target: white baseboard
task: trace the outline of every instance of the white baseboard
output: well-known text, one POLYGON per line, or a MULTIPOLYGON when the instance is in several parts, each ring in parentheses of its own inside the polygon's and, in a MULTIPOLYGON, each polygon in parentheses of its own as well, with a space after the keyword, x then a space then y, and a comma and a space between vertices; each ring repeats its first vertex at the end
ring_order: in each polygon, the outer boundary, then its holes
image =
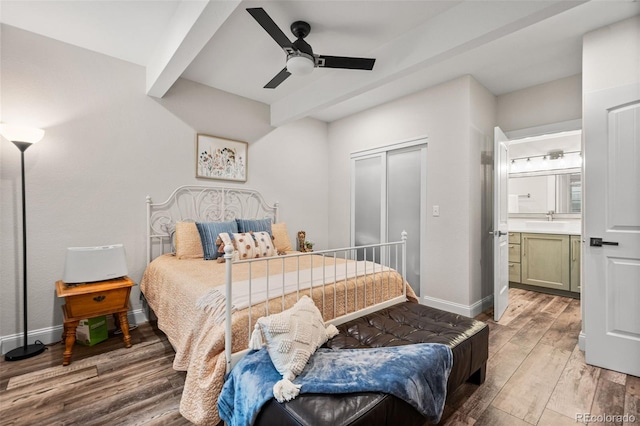
POLYGON ((472 318, 493 306, 493 295, 490 295, 470 305, 465 305, 452 302, 427 296, 422 297, 422 303, 428 306, 472 318))
MULTIPOLYGON (((61 324, 50 327, 27 332, 29 345, 37 340, 45 344, 50 344, 61 340, 63 327, 61 324)), ((0 336, 0 353, 4 355, 7 352, 23 345, 23 333, 4 336, 0 336)), ((143 309, 137 309, 128 312, 128 320, 130 324, 141 324, 147 322, 148 320, 143 309)))
POLYGON ((579 349, 583 351, 584 353, 585 349, 586 341, 586 336, 583 330, 579 334, 579 339, 578 341, 579 349))

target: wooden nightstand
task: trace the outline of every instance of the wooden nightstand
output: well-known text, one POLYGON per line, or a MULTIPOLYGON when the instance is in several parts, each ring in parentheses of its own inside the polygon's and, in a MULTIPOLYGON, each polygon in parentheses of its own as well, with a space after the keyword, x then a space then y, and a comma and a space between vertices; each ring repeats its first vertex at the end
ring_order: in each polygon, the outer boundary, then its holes
POLYGON ((76 339, 76 329, 80 320, 108 314, 112 314, 119 322, 122 331, 125 347, 131 347, 131 338, 129 332, 127 313, 129 309, 129 299, 131 288, 135 283, 127 277, 122 278, 92 283, 69 285, 60 280, 56 282, 57 297, 65 297, 66 304, 62 306, 64 317, 64 329, 62 338, 65 342, 65 350, 63 356, 63 365, 69 365, 71 361, 72 350, 76 339))

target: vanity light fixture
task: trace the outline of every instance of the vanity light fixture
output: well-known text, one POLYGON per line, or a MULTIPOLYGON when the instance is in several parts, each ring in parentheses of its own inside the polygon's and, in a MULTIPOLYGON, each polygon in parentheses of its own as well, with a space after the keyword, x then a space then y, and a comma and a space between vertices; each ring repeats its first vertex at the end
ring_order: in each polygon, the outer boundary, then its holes
POLYGON ((564 154, 563 150, 552 150, 548 152, 548 153, 550 160, 555 160, 561 158, 564 154))
POLYGON ((582 156, 580 151, 565 152, 561 150, 555 150, 543 155, 530 156, 526 157, 512 158, 510 164, 510 173, 535 172, 559 170, 577 168, 581 167, 582 163, 582 156))

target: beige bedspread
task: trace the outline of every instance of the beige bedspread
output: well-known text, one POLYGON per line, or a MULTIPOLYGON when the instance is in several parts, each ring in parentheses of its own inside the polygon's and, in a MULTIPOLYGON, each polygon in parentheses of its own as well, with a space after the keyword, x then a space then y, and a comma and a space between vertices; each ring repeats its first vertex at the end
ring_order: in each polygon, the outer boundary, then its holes
MULTIPOLYGON (((175 349, 174 369, 187 372, 180 408, 181 415, 194 423, 201 425, 215 425, 220 421, 217 406, 217 399, 224 382, 225 367, 224 344, 224 321, 212 313, 217 309, 211 303, 203 304, 215 288, 224 285, 226 264, 198 259, 178 259, 171 255, 164 255, 155 259, 147 268, 140 284, 142 293, 158 318, 158 327, 164 332, 175 349)), ((364 308, 365 290, 368 305, 386 300, 403 294, 402 277, 395 270, 369 269, 365 277, 343 279, 335 284, 332 277, 324 288, 314 285, 312 297, 326 320, 345 314, 345 286, 346 290, 346 312, 364 308), (355 289, 357 280, 357 297, 355 289)), ((267 269, 267 262, 251 263, 251 280, 268 275, 279 277, 268 280, 270 288, 280 285, 282 272, 297 275, 297 264, 302 269, 314 268, 314 283, 318 277, 317 268, 325 268, 329 271, 340 271, 345 267, 344 260, 338 259, 334 268, 334 259, 319 256, 283 257, 270 258, 267 269)), ((249 308, 235 310, 232 318, 233 352, 246 349, 249 336, 249 308)), ((295 292, 284 297, 273 298, 269 302, 269 313, 276 313, 291 306, 296 302, 297 296, 295 292)), ((243 287, 249 278, 249 268, 247 263, 240 263, 233 266, 233 282, 243 287)), ((266 313, 266 303, 252 300, 251 324, 266 313)), ((411 300, 418 301, 411 287, 407 285, 407 297, 411 300)), ((302 290, 299 295, 309 294, 310 290, 302 290)))

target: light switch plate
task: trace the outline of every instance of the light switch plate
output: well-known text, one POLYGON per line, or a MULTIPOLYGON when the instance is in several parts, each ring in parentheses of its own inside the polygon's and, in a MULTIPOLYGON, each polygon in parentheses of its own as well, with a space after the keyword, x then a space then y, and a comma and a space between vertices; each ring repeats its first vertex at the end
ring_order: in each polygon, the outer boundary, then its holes
POLYGON ((434 217, 438 217, 440 214, 439 209, 439 205, 434 205, 432 208, 432 214, 434 217))

